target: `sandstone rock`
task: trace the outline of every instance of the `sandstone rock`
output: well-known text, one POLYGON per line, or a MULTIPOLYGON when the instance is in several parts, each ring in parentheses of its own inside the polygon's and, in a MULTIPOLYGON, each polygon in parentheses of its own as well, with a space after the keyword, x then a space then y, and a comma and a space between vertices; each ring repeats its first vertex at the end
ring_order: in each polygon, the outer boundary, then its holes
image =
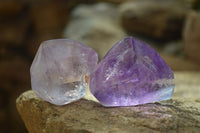
POLYGON ((175 92, 172 99, 170 100, 154 103, 130 107, 107 108, 100 105, 88 91, 84 99, 82 99, 64 106, 56 106, 42 100, 35 95, 31 90, 24 93, 16 99, 17 108, 21 116, 24 121, 27 128, 30 133, 35 133, 39 132, 46 133, 55 133, 59 132, 64 133, 103 133, 125 133, 140 132, 144 133, 155 132, 159 133, 168 132, 181 132, 186 133, 188 132, 199 133, 200 129, 200 95, 199 97, 200 89, 200 82, 199 84, 200 76, 200 72, 175 72, 175 81, 176 83, 175 92))
POLYGON ((31 91, 27 91, 20 96, 17 100, 17 108, 24 121, 27 128, 30 133, 59 133, 84 133, 123 133, 141 132, 144 133, 155 132, 159 133, 168 132, 189 132, 198 133, 200 129, 200 110, 199 112, 200 102, 198 101, 189 101, 177 99, 173 99, 162 102, 152 104, 148 104, 132 107, 106 108, 102 106, 98 103, 90 100, 82 99, 76 102, 63 106, 56 106, 46 102, 40 99, 31 91))
POLYGON ((73 10, 71 15, 72 17, 64 32, 64 33, 63 37, 72 39, 77 40, 93 48, 99 54, 99 58, 102 58, 112 46, 112 45, 125 36, 124 32, 119 25, 119 17, 117 11, 117 9, 115 5, 103 3, 98 3, 100 4, 88 5, 80 5, 73 10))
POLYGON ((199 31, 200 27, 200 13, 195 12, 191 12, 188 16, 185 24, 184 35, 183 33, 184 39, 184 47, 186 55, 193 60, 200 64, 200 29, 199 31))
POLYGON ((137 33, 143 35, 156 39, 161 40, 170 40, 175 39, 181 37, 181 33, 185 17, 186 11, 186 10, 183 5, 177 2, 173 1, 148 0, 138 1, 140 0, 136 0, 134 1, 126 2, 120 6, 120 11, 121 21, 124 28, 128 31, 133 33, 137 33))

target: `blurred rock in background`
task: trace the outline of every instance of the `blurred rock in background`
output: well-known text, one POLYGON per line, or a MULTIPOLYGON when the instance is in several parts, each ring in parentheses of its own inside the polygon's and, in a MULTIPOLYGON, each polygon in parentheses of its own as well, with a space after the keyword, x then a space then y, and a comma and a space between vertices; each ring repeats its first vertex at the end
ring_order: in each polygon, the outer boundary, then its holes
POLYGON ((129 1, 124 3, 120 6, 120 14, 122 26, 129 32, 141 34, 161 41, 167 40, 171 40, 176 39, 181 37, 182 30, 185 17, 187 11, 184 7, 184 5, 179 2, 168 0, 170 1, 158 0, 137 0, 133 1, 129 1))
POLYGON ((185 23, 184 36, 184 50, 187 56, 194 61, 199 63, 200 65, 200 12, 190 12, 187 17, 187 19, 185 23))
POLYGON ((31 89, 30 82, 29 68, 36 52, 41 42, 45 40, 59 38, 68 38, 77 40, 90 46, 98 52, 100 60, 114 44, 125 36, 129 35, 133 35, 153 46, 157 50, 174 71, 195 71, 200 70, 200 57, 199 53, 200 49, 200 37, 199 30, 200 28, 199 13, 196 11, 200 8, 198 0, 111 0, 62 0, 58 1, 54 0, 0 0, 0 83, 0 132, 18 132, 23 133, 27 132, 25 127, 16 110, 15 104, 15 100, 17 96, 26 90, 31 89), (184 34, 182 32, 184 28, 184 34), (183 34, 183 38, 180 36, 183 34))
POLYGON ((116 42, 126 36, 126 34, 120 26, 119 23, 119 15, 118 11, 117 6, 111 4, 105 3, 98 3, 100 4, 88 5, 80 5, 75 8, 72 12, 71 17, 71 19, 65 30, 64 35, 65 38, 69 38, 72 39, 77 40, 93 48, 98 54, 100 59, 101 59, 116 42))

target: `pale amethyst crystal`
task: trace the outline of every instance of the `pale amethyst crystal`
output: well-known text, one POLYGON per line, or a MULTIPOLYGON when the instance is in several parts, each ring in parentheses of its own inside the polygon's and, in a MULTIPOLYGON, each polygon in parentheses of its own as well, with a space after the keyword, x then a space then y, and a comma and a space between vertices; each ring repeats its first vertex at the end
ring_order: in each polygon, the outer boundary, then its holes
POLYGON ((136 105, 154 102, 168 99, 172 96, 174 87, 174 76, 173 72, 169 67, 159 55, 159 54, 148 45, 132 37, 127 37, 120 41, 115 44, 100 62, 93 73, 91 74, 90 81, 90 89, 93 94, 99 101, 102 105, 107 106, 127 106, 136 105))
POLYGON ((31 83, 33 91, 41 98, 51 103, 58 105, 63 105, 79 99, 85 95, 85 91, 87 84, 87 78, 94 69, 96 65, 98 60, 97 53, 92 49, 85 45, 73 40, 65 39, 58 39, 46 41, 41 44, 32 64, 30 69, 31 75, 31 83))

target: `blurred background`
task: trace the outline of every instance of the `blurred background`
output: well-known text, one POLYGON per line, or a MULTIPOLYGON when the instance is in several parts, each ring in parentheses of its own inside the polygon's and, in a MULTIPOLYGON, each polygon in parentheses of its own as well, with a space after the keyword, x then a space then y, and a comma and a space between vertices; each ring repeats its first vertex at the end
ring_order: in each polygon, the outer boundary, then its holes
POLYGON ((0 132, 3 133, 15 132, 26 133, 26 129, 21 119, 16 110, 15 101, 20 94, 26 90, 31 89, 29 69, 35 54, 41 42, 48 39, 67 38, 77 40, 88 45, 97 51, 100 59, 104 56, 107 51, 118 41, 127 36, 134 36, 146 42, 159 52, 163 58, 170 66, 175 71, 200 71, 200 14, 198 10, 200 9, 200 0, 0 0, 0 86, 0 132))

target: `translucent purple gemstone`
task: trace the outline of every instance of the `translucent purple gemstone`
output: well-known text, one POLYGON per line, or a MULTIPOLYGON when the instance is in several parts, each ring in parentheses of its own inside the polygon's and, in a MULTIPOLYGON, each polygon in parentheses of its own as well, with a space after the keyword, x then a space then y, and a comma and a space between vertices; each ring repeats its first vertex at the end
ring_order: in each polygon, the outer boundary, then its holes
POLYGON ((72 102, 81 98, 85 95, 85 90, 87 86, 87 78, 94 69, 97 64, 98 59, 97 54, 94 50, 85 45, 73 40, 65 39, 58 39, 46 41, 41 44, 32 64, 30 69, 31 75, 31 83, 33 91, 41 98, 51 103, 58 105, 63 105, 72 102))
POLYGON ((93 94, 99 101, 102 105, 107 106, 127 106, 136 105, 155 102, 168 99, 172 96, 175 84, 174 83, 174 76, 173 72, 170 68, 154 49, 148 45, 132 37, 127 37, 116 43, 99 63, 95 70, 91 75, 90 80, 90 89, 93 94))

